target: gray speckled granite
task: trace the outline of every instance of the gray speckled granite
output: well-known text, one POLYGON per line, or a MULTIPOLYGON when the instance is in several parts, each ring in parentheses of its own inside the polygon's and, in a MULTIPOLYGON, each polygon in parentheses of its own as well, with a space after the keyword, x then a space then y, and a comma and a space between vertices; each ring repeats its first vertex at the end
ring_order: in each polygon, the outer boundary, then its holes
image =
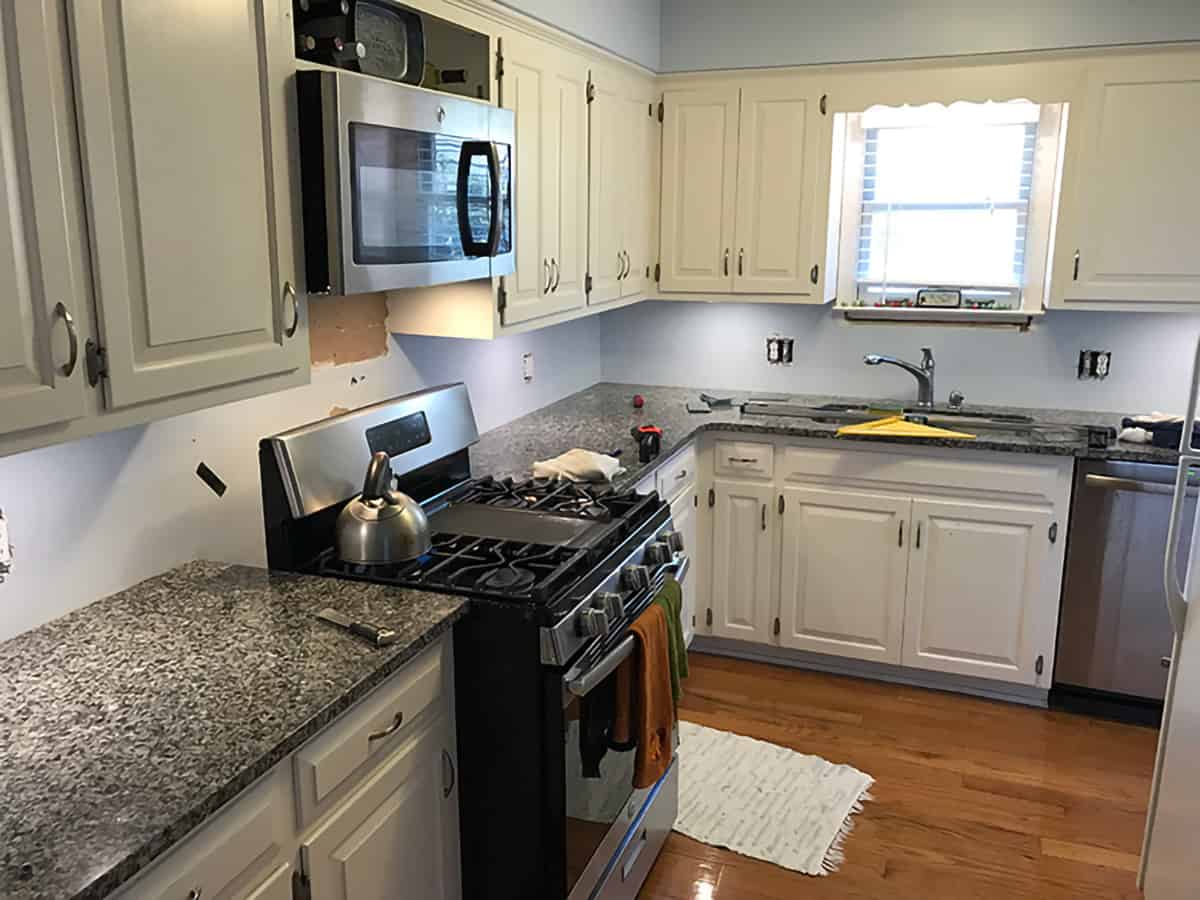
MULTIPOLYGON (((825 439, 834 438, 837 427, 802 418, 744 415, 735 407, 703 414, 687 413, 686 400, 696 400, 701 389, 718 396, 732 396, 742 401, 754 392, 607 383, 600 383, 484 434, 471 452, 473 472, 481 474, 528 476, 533 460, 548 458, 576 446, 605 452, 622 448, 621 461, 628 471, 616 480, 618 487, 630 486, 702 430, 724 430, 825 439), (630 430, 636 424, 656 424, 664 430, 661 456, 647 465, 640 465, 630 430), (646 405, 641 411, 631 408, 632 396, 641 393, 646 405)), ((1040 436, 981 432, 977 440, 969 441, 863 437, 836 438, 840 440, 942 446, 965 450, 1013 452, 1175 464, 1178 454, 1174 451, 1140 445, 1114 443, 1107 449, 1089 449, 1084 438, 1070 433, 1070 426, 1093 425, 1118 426, 1122 415, 1075 411, 981 406, 970 409, 985 412, 1017 412, 1032 416, 1039 424, 1063 427, 1062 440, 1049 441, 1040 436)), ((871 403, 885 407, 901 406, 905 401, 805 395, 794 395, 794 401, 812 406, 833 402, 871 403)))
POLYGON ((0 645, 0 899, 15 900, 105 897, 448 629, 467 610, 464 598, 322 578, 274 574, 248 567, 196 561, 139 584, 0 645), (397 644, 380 650, 309 615, 326 606, 396 629, 397 644))

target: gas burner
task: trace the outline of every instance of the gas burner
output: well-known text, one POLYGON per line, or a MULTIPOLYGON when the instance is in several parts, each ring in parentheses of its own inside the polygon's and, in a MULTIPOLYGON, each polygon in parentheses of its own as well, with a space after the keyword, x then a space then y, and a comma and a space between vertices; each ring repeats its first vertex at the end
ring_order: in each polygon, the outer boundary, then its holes
POLYGON ((526 592, 532 587, 537 579, 533 572, 510 565, 490 570, 477 578, 474 585, 477 589, 489 591, 496 591, 508 594, 522 594, 526 592))
POLYGON ((529 501, 521 497, 510 495, 503 495, 485 501, 486 505, 502 508, 524 508, 529 506, 529 501))

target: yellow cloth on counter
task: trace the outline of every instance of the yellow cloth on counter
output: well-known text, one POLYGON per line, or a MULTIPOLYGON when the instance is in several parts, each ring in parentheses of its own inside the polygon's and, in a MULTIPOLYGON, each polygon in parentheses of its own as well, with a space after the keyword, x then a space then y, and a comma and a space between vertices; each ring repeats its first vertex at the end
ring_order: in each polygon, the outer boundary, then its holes
POLYGON ((869 422, 843 426, 837 430, 837 436, 850 435, 889 436, 900 437, 974 440, 976 435, 908 421, 903 416, 890 416, 869 422))

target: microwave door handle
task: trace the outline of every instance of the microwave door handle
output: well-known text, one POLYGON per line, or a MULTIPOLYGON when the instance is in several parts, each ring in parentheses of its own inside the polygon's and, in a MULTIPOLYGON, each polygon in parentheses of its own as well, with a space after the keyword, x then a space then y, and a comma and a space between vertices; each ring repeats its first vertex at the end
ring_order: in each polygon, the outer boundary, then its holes
POLYGON ((470 229, 468 196, 471 162, 474 157, 488 153, 489 142, 479 141, 466 141, 462 144, 459 160, 456 194, 457 213, 460 237, 464 253, 468 257, 480 257, 489 255, 488 242, 474 240, 470 229))
POLYGON ((485 143, 491 186, 490 209, 490 224, 487 248, 487 256, 495 257, 499 247, 502 230, 501 216, 502 190, 500 179, 500 165, 498 148, 496 143, 490 141, 485 143))

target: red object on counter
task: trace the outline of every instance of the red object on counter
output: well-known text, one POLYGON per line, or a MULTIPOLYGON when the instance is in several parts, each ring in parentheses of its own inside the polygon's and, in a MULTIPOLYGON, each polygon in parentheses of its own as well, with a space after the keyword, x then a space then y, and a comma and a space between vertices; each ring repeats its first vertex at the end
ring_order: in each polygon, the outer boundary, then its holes
POLYGON ((644 404, 644 397, 640 394, 635 394, 633 397, 633 407, 637 409, 643 408, 644 404))

